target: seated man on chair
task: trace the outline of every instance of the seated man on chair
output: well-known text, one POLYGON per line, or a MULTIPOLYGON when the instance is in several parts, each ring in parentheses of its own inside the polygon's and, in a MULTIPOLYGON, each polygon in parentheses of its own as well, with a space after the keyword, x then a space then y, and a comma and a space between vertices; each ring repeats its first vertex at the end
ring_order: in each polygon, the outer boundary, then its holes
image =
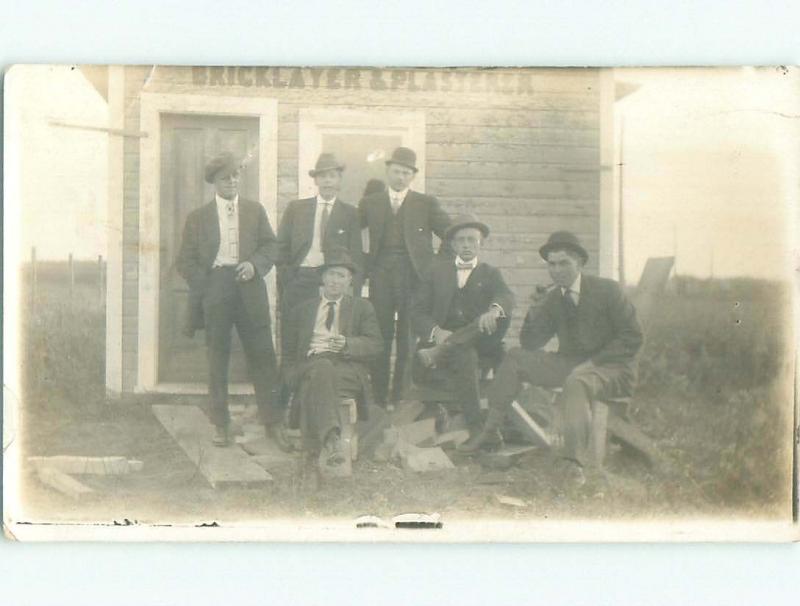
POLYGON ((455 393, 462 407, 468 428, 474 438, 483 426, 480 408, 479 381, 479 358, 492 357, 497 363, 502 355, 502 340, 508 328, 514 301, 513 295, 498 269, 478 259, 482 243, 489 233, 489 227, 469 214, 457 218, 444 234, 456 256, 438 257, 423 277, 412 298, 411 312, 413 329, 420 339, 415 366, 415 381, 422 384, 443 384, 455 393))
POLYGON ((343 399, 350 398, 357 400, 359 416, 365 415, 371 393, 368 364, 382 352, 383 344, 374 309, 369 301, 346 294, 357 269, 346 250, 326 252, 325 264, 321 266, 322 294, 297 306, 286 325, 287 331, 284 355, 284 376, 295 394, 293 406, 299 406, 301 427, 308 461, 313 462, 317 457, 322 475, 336 475, 338 467, 345 462, 341 438, 339 407, 343 399))
POLYGON ((499 440, 498 429, 502 425, 507 408, 520 392, 523 381, 546 388, 564 387, 561 397, 564 422, 564 459, 578 465, 577 473, 587 463, 591 421, 591 404, 593 400, 630 395, 636 378, 636 356, 643 342, 642 331, 633 307, 616 281, 582 274, 582 270, 588 258, 588 254, 576 236, 569 232, 554 232, 539 251, 556 286, 549 292, 541 305, 531 308, 524 321, 520 334, 520 348, 509 351, 497 372, 489 393, 489 416, 482 432, 462 445, 462 451, 474 451, 499 440), (558 353, 541 350, 554 335, 558 336, 559 346, 558 353))

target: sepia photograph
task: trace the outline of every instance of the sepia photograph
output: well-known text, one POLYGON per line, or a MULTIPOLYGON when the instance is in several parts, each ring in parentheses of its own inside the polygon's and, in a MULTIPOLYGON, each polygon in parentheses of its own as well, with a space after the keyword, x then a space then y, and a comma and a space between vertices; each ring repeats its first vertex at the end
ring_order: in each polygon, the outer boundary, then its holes
POLYGON ((19 540, 542 541, 797 541, 798 504, 797 306, 800 283, 800 71, 793 67, 648 68, 470 68, 99 65, 15 65, 4 77, 3 522, 6 537, 19 540))

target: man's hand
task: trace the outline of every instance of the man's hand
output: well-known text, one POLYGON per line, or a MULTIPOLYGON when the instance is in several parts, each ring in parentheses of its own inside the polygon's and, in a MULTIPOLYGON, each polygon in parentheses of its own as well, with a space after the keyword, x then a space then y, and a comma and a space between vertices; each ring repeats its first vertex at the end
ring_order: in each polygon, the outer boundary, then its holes
POLYGON ((339 353, 343 351, 346 345, 346 337, 341 335, 337 335, 330 338, 328 342, 328 350, 334 353, 339 353))
POLYGON ((480 331, 484 333, 491 334, 497 329, 497 321, 501 316, 501 310, 497 307, 493 306, 486 312, 479 317, 479 323, 478 323, 480 331))
POLYGON ((444 343, 448 339, 452 332, 442 328, 438 328, 434 333, 434 341, 436 345, 440 345, 444 343))
POLYGON ((236 268, 236 279, 243 282, 248 281, 254 278, 255 274, 255 269, 252 263, 248 261, 246 261, 239 264, 236 268))

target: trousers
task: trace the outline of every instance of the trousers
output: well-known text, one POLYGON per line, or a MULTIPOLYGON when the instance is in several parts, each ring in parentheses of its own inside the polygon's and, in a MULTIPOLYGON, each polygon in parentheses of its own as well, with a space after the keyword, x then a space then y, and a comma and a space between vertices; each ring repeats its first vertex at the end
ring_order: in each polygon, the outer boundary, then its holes
POLYGON ((446 340, 447 345, 437 363, 436 368, 424 368, 416 361, 414 367, 414 379, 416 383, 446 390, 454 393, 462 408, 467 425, 473 433, 483 425, 480 407, 480 394, 479 383, 481 370, 480 365, 481 358, 490 358, 493 366, 503 355, 502 341, 509 326, 509 318, 499 320, 497 330, 490 335, 480 332, 477 318, 465 326, 454 331, 446 340))
POLYGON ((245 352, 250 380, 253 384, 261 422, 268 426, 277 420, 276 406, 277 366, 270 324, 257 325, 250 317, 244 305, 235 276, 235 269, 231 267, 212 268, 207 289, 203 299, 203 308, 206 326, 206 338, 208 365, 209 413, 210 419, 215 426, 224 427, 231 421, 227 403, 228 395, 228 376, 232 330, 235 326, 245 352))
POLYGON ((343 398, 358 398, 361 392, 361 383, 357 373, 352 364, 342 359, 339 354, 321 354, 312 356, 301 365, 297 372, 296 399, 300 408, 300 425, 305 447, 308 452, 318 452, 325 438, 332 429, 340 429, 339 407, 343 398))
POLYGON ((608 365, 597 365, 584 359, 540 350, 532 351, 516 348, 508 352, 496 373, 488 394, 491 422, 486 422, 491 430, 500 426, 511 403, 521 391, 523 382, 546 388, 563 387, 559 403, 563 410, 564 426, 564 439, 563 456, 583 464, 589 460, 587 456, 591 427, 591 404, 592 400, 627 396, 632 393, 636 375, 634 362, 608 365))
POLYGON ((384 406, 390 398, 390 372, 392 345, 396 340, 396 356, 391 383, 391 401, 402 400, 407 379, 406 372, 412 347, 412 335, 410 326, 409 309, 411 293, 418 279, 408 254, 382 254, 377 258, 375 266, 370 275, 369 298, 373 305, 384 343, 384 349, 381 355, 372 366, 372 382, 376 402, 384 406))

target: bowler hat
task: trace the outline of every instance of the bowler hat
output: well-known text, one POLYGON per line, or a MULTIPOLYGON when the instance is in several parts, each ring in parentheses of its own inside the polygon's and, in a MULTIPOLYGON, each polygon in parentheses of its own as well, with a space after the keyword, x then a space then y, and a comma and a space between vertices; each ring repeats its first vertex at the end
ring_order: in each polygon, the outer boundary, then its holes
POLYGON ((475 228, 481 231, 484 238, 488 237, 490 231, 488 226, 484 223, 478 220, 475 215, 469 213, 456 216, 452 224, 447 229, 445 232, 445 239, 448 240, 458 231, 464 228, 475 228))
POLYGON ((416 153, 412 150, 406 147, 401 146, 394 150, 391 157, 386 162, 387 165, 394 163, 404 166, 412 170, 416 173, 418 170, 416 166, 416 153))
POLYGON ((588 259, 588 254, 576 235, 568 231, 556 231, 551 234, 546 242, 539 250, 541 256, 545 261, 552 250, 569 250, 577 253, 582 259, 585 264, 588 259))
POLYGON ((204 175, 206 183, 213 183, 217 176, 226 176, 240 169, 244 162, 243 158, 229 151, 223 151, 210 160, 205 166, 204 175))
POLYGON ((330 170, 344 171, 345 165, 338 162, 334 154, 332 153, 321 153, 317 161, 314 169, 308 171, 309 176, 315 177, 320 173, 330 170))
POLYGON ((357 272, 357 268, 353 262, 351 257, 347 250, 343 248, 338 248, 325 252, 325 262, 319 269, 320 273, 324 273, 328 269, 334 267, 345 267, 349 269, 351 273, 355 274, 357 272))

